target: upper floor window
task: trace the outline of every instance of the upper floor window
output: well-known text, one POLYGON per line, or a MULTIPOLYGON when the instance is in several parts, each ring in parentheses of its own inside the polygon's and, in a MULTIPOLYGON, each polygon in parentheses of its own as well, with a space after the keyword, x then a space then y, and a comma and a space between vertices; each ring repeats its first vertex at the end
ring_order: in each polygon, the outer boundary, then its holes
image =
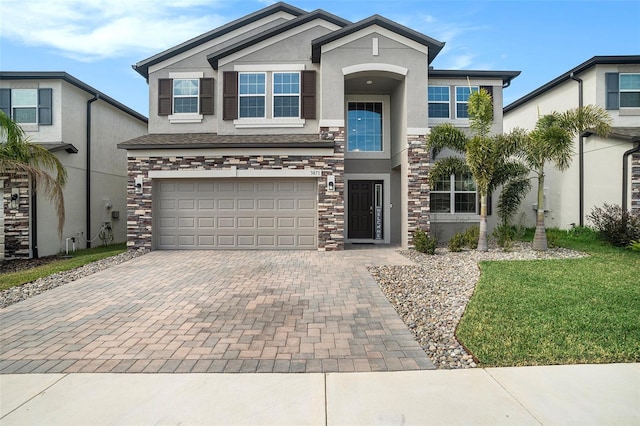
POLYGON ((619 77, 620 99, 620 107, 622 108, 629 107, 636 108, 640 107, 640 73, 638 74, 620 74, 619 77))
POLYGON ((450 91, 448 86, 428 86, 428 116, 431 118, 449 118, 450 91))
POLYGON ((347 127, 348 131, 347 138, 347 150, 350 152, 379 152, 383 151, 383 107, 382 102, 348 102, 347 115, 347 127))
POLYGON ((52 89, 46 88, 42 89, 0 89, 0 110, 1 110, 19 124, 52 125, 52 89))
POLYGON ((173 112, 177 114, 180 113, 198 113, 199 80, 200 79, 173 79, 173 99, 174 103, 173 112))
POLYGON ((283 73, 277 72, 273 74, 273 117, 299 117, 300 101, 300 74, 296 72, 292 73, 283 73))
POLYGON ((460 175, 452 175, 445 179, 435 182, 430 193, 430 208, 433 213, 469 213, 473 214, 477 213, 477 191, 475 182, 470 174, 464 174, 460 175))
POLYGON ((456 86, 456 118, 468 118, 468 100, 471 93, 480 91, 478 86, 456 86))
POLYGON ((266 115, 266 106, 265 102, 266 94, 266 73, 239 73, 239 118, 264 118, 266 115))

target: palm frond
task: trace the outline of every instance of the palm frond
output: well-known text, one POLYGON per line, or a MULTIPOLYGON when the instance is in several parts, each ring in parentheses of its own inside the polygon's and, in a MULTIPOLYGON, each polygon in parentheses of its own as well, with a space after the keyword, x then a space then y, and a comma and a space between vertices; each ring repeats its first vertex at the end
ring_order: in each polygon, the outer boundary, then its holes
POLYGON ((513 217, 517 212, 522 201, 531 188, 531 181, 526 177, 520 177, 509 180, 504 186, 499 197, 497 208, 498 208, 498 214, 503 224, 507 224, 510 223, 513 217))
POLYGON ((601 107, 594 105, 587 105, 580 108, 571 109, 560 114, 560 125, 570 131, 573 136, 579 135, 587 130, 593 130, 598 136, 605 137, 609 134, 611 129, 612 119, 608 112, 601 107))
POLYGON ((442 159, 441 159, 434 163, 429 173, 429 178, 430 182, 436 182, 445 179, 449 179, 452 174, 461 174, 470 173, 469 168, 464 159, 459 157, 447 157, 442 159))
POLYGON ((427 143, 427 147, 433 150, 433 157, 435 158, 439 152, 446 148, 456 151, 460 153, 464 153, 467 140, 467 137, 463 131, 449 123, 446 123, 432 128, 426 142, 427 143))

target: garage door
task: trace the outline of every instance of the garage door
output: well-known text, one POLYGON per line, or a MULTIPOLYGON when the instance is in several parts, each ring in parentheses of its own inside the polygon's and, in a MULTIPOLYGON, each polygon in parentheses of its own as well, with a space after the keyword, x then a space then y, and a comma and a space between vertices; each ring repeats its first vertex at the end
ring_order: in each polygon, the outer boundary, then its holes
POLYGON ((154 198, 156 205, 154 216, 154 228, 156 233, 156 246, 160 249, 317 249, 317 179, 246 179, 238 178, 233 179, 170 179, 154 181, 154 198))

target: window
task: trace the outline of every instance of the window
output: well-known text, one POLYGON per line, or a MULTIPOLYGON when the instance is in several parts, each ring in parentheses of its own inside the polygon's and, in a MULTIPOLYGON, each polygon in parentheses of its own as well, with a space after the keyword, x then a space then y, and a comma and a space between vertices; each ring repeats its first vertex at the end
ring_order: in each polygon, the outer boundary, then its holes
POLYGON ((449 118, 449 113, 450 91, 448 86, 428 86, 428 116, 431 118, 449 118))
POLYGON ((640 74, 619 74, 620 105, 619 103, 620 108, 630 107, 635 108, 640 107, 640 74))
POLYGON ((265 118, 266 114, 265 102, 266 92, 266 73, 239 73, 239 118, 265 118))
POLYGON ((47 88, 41 89, 0 89, 0 110, 20 124, 48 125, 52 125, 52 89, 47 88))
POLYGON ((300 73, 273 73, 273 118, 284 117, 299 117, 300 105, 300 73))
POLYGON ((468 101, 469 97, 472 92, 478 92, 479 88, 476 86, 468 87, 470 86, 456 86, 456 118, 468 118, 468 101))
POLYGON ((174 114, 185 113, 198 113, 199 83, 199 79, 173 79, 173 99, 174 103, 173 110, 174 114))
POLYGON ((382 134, 383 134, 382 123, 383 118, 382 113, 382 102, 348 102, 347 125, 348 131, 347 140, 347 147, 349 152, 378 152, 383 151, 382 134))
POLYGON ((470 174, 464 174, 462 175, 452 175, 448 178, 435 182, 430 195, 430 207, 432 212, 437 213, 466 213, 477 214, 477 195, 475 182, 470 174))

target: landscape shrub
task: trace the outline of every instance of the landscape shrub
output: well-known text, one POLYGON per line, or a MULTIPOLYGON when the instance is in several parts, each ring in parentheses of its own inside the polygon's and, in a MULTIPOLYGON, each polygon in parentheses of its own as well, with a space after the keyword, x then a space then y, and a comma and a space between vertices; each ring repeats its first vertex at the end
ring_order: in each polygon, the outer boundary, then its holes
POLYGON ((595 207, 587 217, 592 222, 600 237, 614 246, 622 247, 626 247, 630 245, 631 241, 640 239, 640 214, 632 214, 623 211, 619 205, 611 205, 606 203, 601 207, 595 207))
POLYGON ((464 233, 460 232, 454 235, 448 242, 447 246, 450 252, 458 252, 462 251, 466 241, 464 233))
POLYGON ((418 251, 427 254, 434 255, 437 245, 437 239, 434 237, 432 237, 422 230, 419 229, 414 232, 413 236, 413 240, 414 248, 418 251))
POLYGON ((516 231, 514 227, 504 223, 497 226, 491 235, 495 238, 498 245, 500 247, 505 251, 510 250, 513 246, 513 240, 516 235, 516 231))
POLYGON ((640 252, 640 240, 631 241, 631 242, 629 246, 629 249, 633 251, 637 251, 640 252))
POLYGON ((465 245, 472 249, 477 249, 479 238, 480 231, 479 226, 475 225, 470 227, 465 231, 464 235, 465 245))

